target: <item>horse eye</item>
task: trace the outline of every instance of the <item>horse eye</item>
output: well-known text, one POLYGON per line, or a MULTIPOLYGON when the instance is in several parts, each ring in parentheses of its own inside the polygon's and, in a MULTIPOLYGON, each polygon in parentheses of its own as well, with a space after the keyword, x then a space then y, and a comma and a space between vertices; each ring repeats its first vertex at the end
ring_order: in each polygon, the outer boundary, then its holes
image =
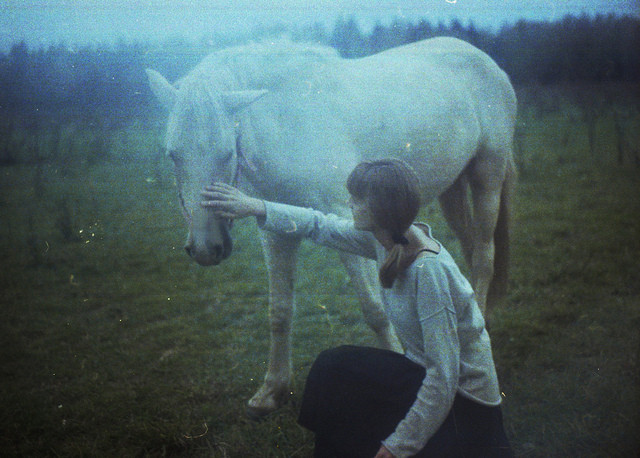
POLYGON ((183 159, 181 155, 176 151, 170 151, 168 155, 175 165, 179 165, 183 163, 183 159))
POLYGON ((233 151, 227 151, 229 152, 224 152, 221 156, 221 162, 227 163, 228 162, 233 158, 233 151))

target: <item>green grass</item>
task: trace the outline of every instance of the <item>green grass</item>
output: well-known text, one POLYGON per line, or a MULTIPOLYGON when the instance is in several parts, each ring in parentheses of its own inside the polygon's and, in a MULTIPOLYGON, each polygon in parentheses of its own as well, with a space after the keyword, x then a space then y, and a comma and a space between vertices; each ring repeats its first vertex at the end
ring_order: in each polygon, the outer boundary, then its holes
MULTIPOLYGON (((294 380, 292 402, 260 423, 244 416, 244 403, 262 383, 269 343, 266 270, 254 255, 261 249, 253 221, 236 223, 234 257, 219 268, 201 268, 191 263, 182 250, 185 233, 168 164, 155 162, 152 154, 131 161, 127 143, 153 145, 148 136, 118 136, 118 148, 108 163, 62 165, 50 160, 38 172, 34 164, 0 168, 0 248, 2 255, 0 345, 0 446, 3 456, 122 456, 309 457, 312 452, 313 436, 295 423, 297 407, 308 369, 319 350, 344 343, 373 345, 373 337, 362 321, 358 303, 335 253, 304 244, 299 258, 298 299, 293 335, 294 380)), ((525 114, 524 150, 518 158, 521 172, 514 212, 511 283, 507 298, 492 312, 491 331, 504 400, 505 423, 515 451, 521 456, 635 456, 640 448, 638 415, 640 300, 640 181, 637 167, 618 165, 608 119, 601 122, 597 157, 590 157, 581 124, 573 125, 558 112, 539 117, 525 114), (564 146, 565 129, 571 129, 570 141, 564 146)), ((460 249, 432 204, 420 218, 433 223, 437 235, 460 260, 460 249)))

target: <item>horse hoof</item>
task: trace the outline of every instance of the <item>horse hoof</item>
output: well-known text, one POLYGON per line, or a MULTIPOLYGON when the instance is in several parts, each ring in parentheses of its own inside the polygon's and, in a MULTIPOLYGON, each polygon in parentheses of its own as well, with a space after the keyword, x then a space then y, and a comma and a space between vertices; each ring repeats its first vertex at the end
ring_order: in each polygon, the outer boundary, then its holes
POLYGON ((272 409, 270 408, 252 406, 248 403, 246 406, 245 411, 247 416, 250 420, 258 422, 263 420, 270 414, 274 412, 277 408, 272 409))
POLYGON ((264 395, 266 394, 261 390, 251 399, 247 402, 246 411, 247 416, 253 420, 259 420, 272 413, 288 402, 291 392, 287 389, 264 395))

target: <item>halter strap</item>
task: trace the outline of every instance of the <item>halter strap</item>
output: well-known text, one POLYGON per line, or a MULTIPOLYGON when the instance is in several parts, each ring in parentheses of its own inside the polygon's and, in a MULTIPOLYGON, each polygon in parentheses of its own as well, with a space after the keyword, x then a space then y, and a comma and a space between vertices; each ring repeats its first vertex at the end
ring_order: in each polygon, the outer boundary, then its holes
POLYGON ((257 168, 255 166, 244 154, 242 149, 241 140, 242 135, 241 128, 241 123, 238 121, 235 126, 235 147, 237 159, 236 169, 231 184, 233 187, 237 187, 243 169, 248 169, 252 172, 257 172, 257 168))
MULTIPOLYGON (((236 161, 236 168, 230 185, 237 188, 243 169, 248 169, 252 172, 257 172, 257 168, 255 166, 243 153, 241 142, 241 124, 238 120, 235 125, 235 139, 236 161)), ((233 225, 234 219, 229 219, 228 223, 230 229, 233 225)))
POLYGON ((426 252, 438 255, 441 252, 439 251, 433 250, 429 248, 424 248, 419 250, 415 253, 418 254, 424 252, 426 252))

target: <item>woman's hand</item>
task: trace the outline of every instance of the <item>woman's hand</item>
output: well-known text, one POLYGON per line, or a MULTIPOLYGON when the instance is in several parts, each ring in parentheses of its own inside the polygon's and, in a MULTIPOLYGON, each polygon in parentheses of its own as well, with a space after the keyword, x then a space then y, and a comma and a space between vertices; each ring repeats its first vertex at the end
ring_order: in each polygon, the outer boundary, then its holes
POLYGON ((265 204, 262 200, 250 197, 233 187, 223 183, 215 183, 210 186, 206 186, 204 190, 201 194, 204 199, 200 204, 204 207, 214 209, 215 214, 223 218, 236 219, 252 216, 260 217, 266 214, 265 204))
POLYGON ((393 454, 383 445, 382 445, 377 453, 374 458, 395 458, 393 454))

